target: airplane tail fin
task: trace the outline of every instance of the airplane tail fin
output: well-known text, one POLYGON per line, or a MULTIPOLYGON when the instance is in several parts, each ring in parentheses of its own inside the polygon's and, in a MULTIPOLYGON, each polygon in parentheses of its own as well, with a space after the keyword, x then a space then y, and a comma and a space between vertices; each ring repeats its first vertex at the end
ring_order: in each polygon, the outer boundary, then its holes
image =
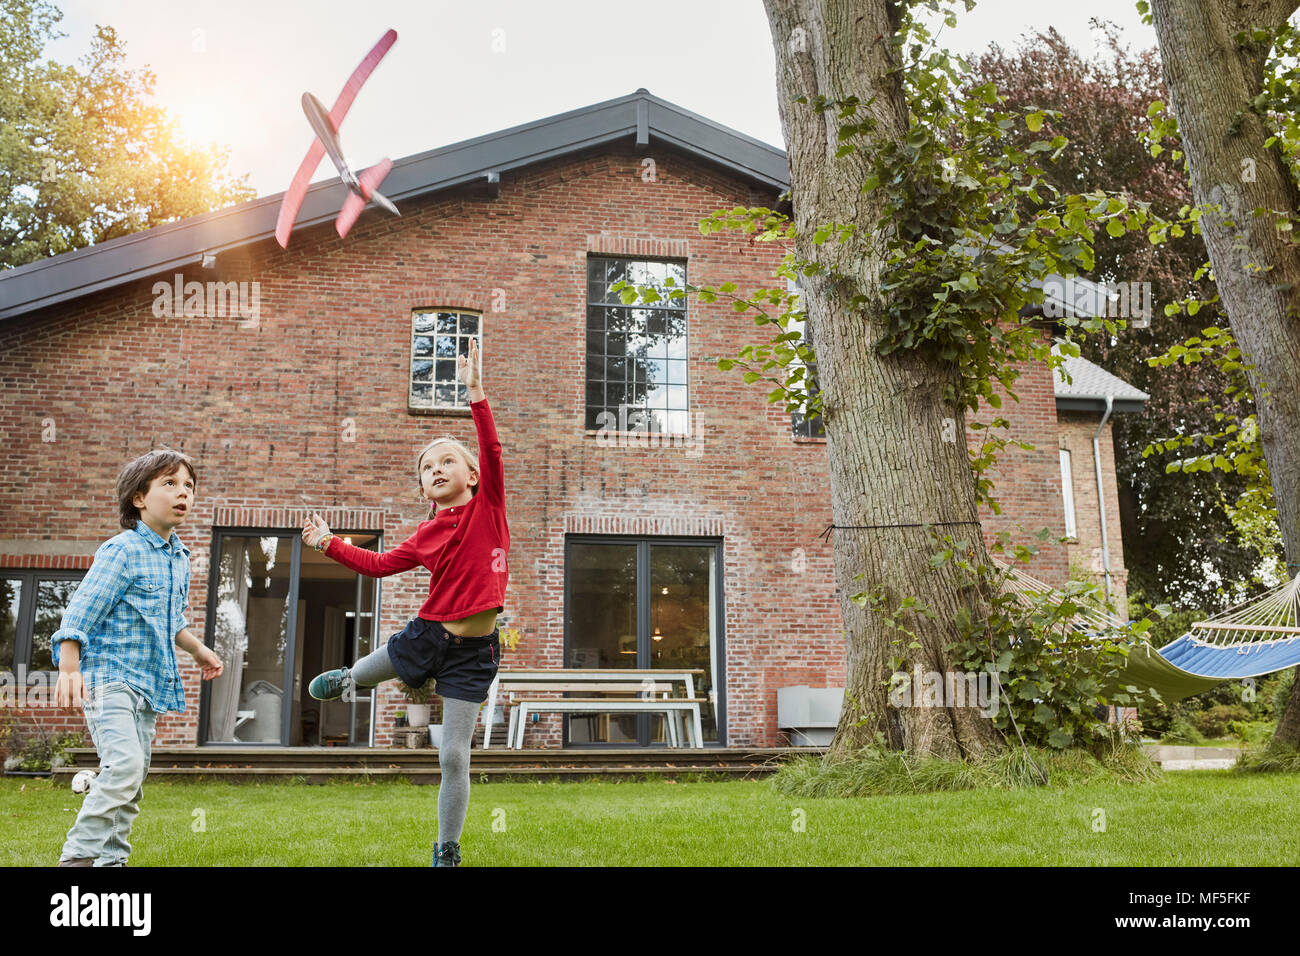
POLYGON ((340 237, 344 239, 365 208, 367 201, 376 195, 378 187, 393 167, 393 162, 385 157, 378 163, 360 173, 356 179, 363 194, 349 193, 336 220, 336 229, 340 237))

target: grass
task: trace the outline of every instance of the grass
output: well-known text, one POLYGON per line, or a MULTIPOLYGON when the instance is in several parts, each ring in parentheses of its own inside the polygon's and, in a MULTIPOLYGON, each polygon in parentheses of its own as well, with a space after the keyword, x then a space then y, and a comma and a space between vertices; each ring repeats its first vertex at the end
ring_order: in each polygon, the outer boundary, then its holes
POLYGON ((1266 745, 1246 752, 1242 755, 1234 769, 1240 773, 1300 773, 1300 750, 1274 741, 1266 745))
POLYGON ((786 763, 773 783, 777 791, 788 796, 849 797, 910 794, 981 789, 1023 790, 1044 786, 1069 787, 1087 783, 1122 782, 1134 783, 1153 782, 1161 777, 1160 769, 1136 746, 1110 746, 1102 749, 1102 760, 1077 747, 1065 751, 1031 750, 1013 747, 979 762, 928 758, 867 746, 851 758, 828 761, 815 757, 801 757, 786 763))
MULTIPOLYGON (((1300 865, 1300 833, 1292 823, 1300 775, 1191 771, 1166 774, 1150 783, 1092 782, 1061 789, 983 790, 836 799, 782 796, 773 781, 506 783, 474 784, 462 845, 465 865, 747 866, 752 865, 1261 865, 1300 865)), ((150 781, 133 834, 133 866, 427 866, 435 829, 437 788, 389 782, 312 785, 150 781), (204 832, 191 829, 202 818, 204 832)), ((0 778, 0 866, 48 866, 54 862, 81 798, 48 780, 0 778)))

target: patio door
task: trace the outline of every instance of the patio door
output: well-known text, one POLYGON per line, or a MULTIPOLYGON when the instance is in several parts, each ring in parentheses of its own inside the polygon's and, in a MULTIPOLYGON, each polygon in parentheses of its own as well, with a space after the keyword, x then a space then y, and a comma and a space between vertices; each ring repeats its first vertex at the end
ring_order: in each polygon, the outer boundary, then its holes
MULTIPOLYGON (((722 671, 720 542, 689 539, 570 536, 566 542, 566 591, 565 666, 613 669, 697 670, 694 693, 707 702, 700 708, 705 742, 724 744, 724 701, 717 677, 722 671)), ((666 746, 664 719, 660 714, 566 715, 563 741, 565 746, 666 746)))
MULTIPOLYGON (((279 530, 216 530, 212 549, 207 626, 208 643, 223 661, 224 673, 217 680, 203 683, 199 741, 210 744, 370 746, 372 739, 374 698, 367 688, 350 701, 319 702, 305 691, 310 679, 322 671, 352 664, 373 648, 379 596, 378 584, 303 546, 300 532, 279 530)), ((343 539, 360 547, 377 549, 379 535, 349 534, 343 539)))
POLYGON ((224 663, 223 674, 216 680, 204 683, 207 743, 283 744, 294 695, 289 690, 293 682, 292 668, 302 619, 298 598, 299 538, 286 534, 217 532, 211 557, 214 580, 210 583, 208 642, 224 663))

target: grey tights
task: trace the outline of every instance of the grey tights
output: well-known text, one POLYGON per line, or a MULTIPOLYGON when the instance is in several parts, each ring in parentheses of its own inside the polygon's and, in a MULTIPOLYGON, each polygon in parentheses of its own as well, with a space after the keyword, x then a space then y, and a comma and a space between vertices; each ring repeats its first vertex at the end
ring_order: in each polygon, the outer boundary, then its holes
MULTIPOLYGON (((459 842, 468 806, 470 779, 469 773, 470 745, 480 707, 479 703, 444 697, 442 745, 439 750, 441 778, 438 795, 438 843, 459 842)), ((372 686, 398 677, 384 646, 357 661, 351 669, 352 680, 359 686, 372 686)))

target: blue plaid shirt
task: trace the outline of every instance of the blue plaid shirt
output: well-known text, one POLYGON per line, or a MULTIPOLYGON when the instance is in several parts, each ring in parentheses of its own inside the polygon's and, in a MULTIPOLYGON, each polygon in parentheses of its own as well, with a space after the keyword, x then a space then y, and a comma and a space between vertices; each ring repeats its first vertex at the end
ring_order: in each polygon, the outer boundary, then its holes
POLYGON ((173 531, 167 543, 141 519, 134 530, 121 532, 98 548, 91 568, 77 588, 65 612, 59 629, 51 636, 53 660, 58 665, 62 640, 76 640, 81 647, 80 669, 87 686, 113 681, 124 681, 143 696, 156 712, 185 710, 184 693, 175 654, 174 636, 187 625, 186 613, 191 554, 173 531))

